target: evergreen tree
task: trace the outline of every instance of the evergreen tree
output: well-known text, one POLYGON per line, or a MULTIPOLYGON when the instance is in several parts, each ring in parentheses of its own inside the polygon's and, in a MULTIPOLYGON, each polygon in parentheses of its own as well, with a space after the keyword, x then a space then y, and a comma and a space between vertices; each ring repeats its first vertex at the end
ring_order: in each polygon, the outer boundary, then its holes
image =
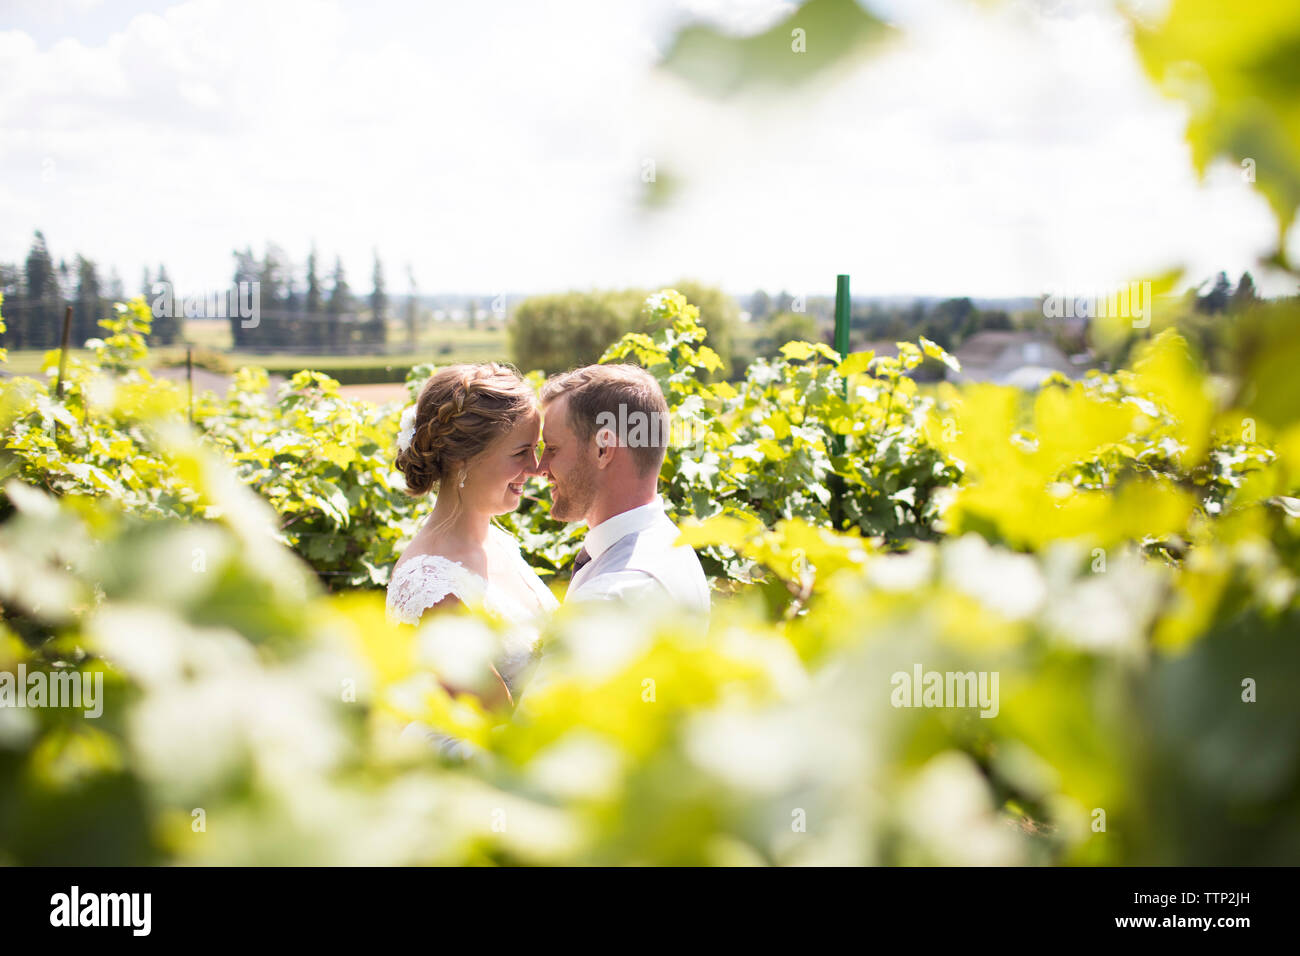
POLYGON ((384 345, 386 341, 386 326, 388 305, 384 282, 382 265, 378 253, 374 249, 373 282, 373 290, 370 298, 371 316, 366 328, 365 340, 371 345, 384 345))
MULTIPOLYGON (((74 270, 65 259, 61 259, 57 268, 58 284, 58 295, 61 302, 66 304, 75 300, 77 283, 74 270)), ((60 330, 62 321, 62 313, 60 313, 60 330)))
POLYGON ((313 244, 309 255, 307 265, 306 288, 304 308, 304 323, 302 340, 305 346, 313 348, 321 348, 324 344, 325 338, 323 334, 323 301, 317 273, 317 254, 313 244))
POLYGON ((100 331, 97 323, 104 315, 99 281, 94 263, 79 254, 77 260, 78 285, 75 296, 71 342, 77 347, 81 347, 86 340, 98 336, 100 331))
POLYGON ((287 323, 286 297, 289 281, 287 256, 281 247, 269 242, 259 271, 260 321, 258 328, 248 330, 250 338, 254 336, 261 345, 269 347, 281 347, 289 344, 291 338, 287 323))
POLYGON ((107 294, 110 304, 123 301, 125 298, 124 283, 115 265, 110 271, 107 294))
POLYGON ((303 315, 304 299, 295 267, 290 264, 285 273, 286 291, 284 302, 286 343, 299 349, 303 343, 303 315))
POLYGON ((417 287, 412 265, 408 263, 406 268, 408 283, 408 296, 405 313, 405 321, 407 332, 408 347, 413 351, 417 348, 417 287))
MULTIPOLYGON (((156 274, 155 284, 171 291, 170 297, 172 308, 170 315, 154 316, 148 341, 155 345, 172 345, 183 339, 184 302, 182 297, 174 287, 164 265, 160 264, 156 274)), ((151 296, 149 300, 151 302, 159 296, 151 296)))
POLYGON ((1214 285, 1208 294, 1200 298, 1197 303, 1197 309, 1202 312, 1210 314, 1217 314, 1226 310, 1230 302, 1232 293, 1232 285, 1225 272, 1220 271, 1214 285))
POLYGON ((341 261, 341 257, 336 257, 336 263, 332 276, 332 288, 326 311, 326 344, 331 352, 340 352, 345 344, 350 344, 351 337, 350 332, 346 327, 353 309, 352 298, 341 261))
POLYGON ((772 305, 770 297, 764 290, 760 289, 753 293, 750 300, 749 309, 751 316, 751 321, 761 323, 772 313, 772 305))
POLYGON ((1242 273, 1237 286, 1231 297, 1231 308, 1235 311, 1246 308, 1258 301, 1259 298, 1251 272, 1247 271, 1242 273))
POLYGON ((11 350, 25 347, 28 311, 24 300, 21 269, 12 264, 0 264, 0 292, 4 298, 0 311, 4 318, 5 331, 0 334, 0 345, 11 350))
POLYGON ((244 284, 259 281, 260 265, 250 246, 241 252, 237 250, 232 253, 237 261, 234 276, 234 287, 231 291, 232 301, 229 302, 228 315, 231 328, 233 347, 237 349, 248 347, 252 343, 248 333, 253 330, 244 329, 239 307, 241 298, 247 299, 248 292, 244 292, 244 284))
POLYGON ((61 334, 62 312, 56 272, 43 235, 37 230, 25 264, 26 290, 24 301, 27 313, 27 321, 24 347, 46 349, 58 347, 61 334))

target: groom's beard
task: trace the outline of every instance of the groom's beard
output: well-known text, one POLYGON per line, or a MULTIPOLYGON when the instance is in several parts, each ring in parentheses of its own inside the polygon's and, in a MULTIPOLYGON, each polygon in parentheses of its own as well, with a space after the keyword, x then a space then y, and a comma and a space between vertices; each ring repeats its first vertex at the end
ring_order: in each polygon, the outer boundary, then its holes
POLYGON ((582 462, 563 480, 552 486, 552 505, 550 511, 552 518, 566 522, 581 521, 591 508, 596 492, 595 467, 582 462))

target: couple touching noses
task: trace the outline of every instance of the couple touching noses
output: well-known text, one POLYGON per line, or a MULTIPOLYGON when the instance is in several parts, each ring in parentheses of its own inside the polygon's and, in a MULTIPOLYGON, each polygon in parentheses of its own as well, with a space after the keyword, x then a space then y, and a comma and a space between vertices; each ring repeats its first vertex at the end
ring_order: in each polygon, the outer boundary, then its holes
POLYGON ((538 395, 514 369, 495 363, 451 366, 438 371, 424 384, 416 403, 403 413, 396 463, 412 496, 423 497, 436 488, 435 507, 394 566, 387 593, 389 619, 417 625, 428 612, 461 603, 479 603, 512 624, 501 658, 494 664, 505 697, 513 700, 530 665, 535 662, 540 624, 560 603, 523 558, 517 540, 490 520, 518 508, 526 479, 539 474, 551 484, 553 519, 586 523, 588 528, 564 601, 670 602, 707 616, 710 592, 700 562, 690 546, 674 546, 679 531, 668 517, 656 488, 669 437, 667 404, 655 378, 634 365, 593 365, 551 377, 538 395), (663 427, 626 429, 627 422, 661 423, 663 427), (541 458, 535 453, 539 437, 545 445, 541 458))

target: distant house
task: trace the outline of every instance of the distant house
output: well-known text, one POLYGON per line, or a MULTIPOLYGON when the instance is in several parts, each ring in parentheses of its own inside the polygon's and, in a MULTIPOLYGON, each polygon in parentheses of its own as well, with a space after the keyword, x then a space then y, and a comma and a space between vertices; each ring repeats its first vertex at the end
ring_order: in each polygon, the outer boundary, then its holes
POLYGON ((1039 333, 1019 331, 985 330, 972 335, 954 353, 962 367, 961 373, 949 372, 949 380, 956 382, 988 382, 1030 389, 1036 388, 1046 376, 1056 371, 1069 378, 1077 378, 1081 370, 1048 337, 1039 333))

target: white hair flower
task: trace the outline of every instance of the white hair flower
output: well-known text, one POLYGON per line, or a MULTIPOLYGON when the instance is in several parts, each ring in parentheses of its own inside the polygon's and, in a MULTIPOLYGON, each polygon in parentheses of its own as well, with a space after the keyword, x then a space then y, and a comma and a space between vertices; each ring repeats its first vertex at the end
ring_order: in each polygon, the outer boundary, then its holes
POLYGON ((409 448, 414 436, 417 406, 413 404, 405 409, 401 416, 397 441, 398 451, 405 451, 409 448))

